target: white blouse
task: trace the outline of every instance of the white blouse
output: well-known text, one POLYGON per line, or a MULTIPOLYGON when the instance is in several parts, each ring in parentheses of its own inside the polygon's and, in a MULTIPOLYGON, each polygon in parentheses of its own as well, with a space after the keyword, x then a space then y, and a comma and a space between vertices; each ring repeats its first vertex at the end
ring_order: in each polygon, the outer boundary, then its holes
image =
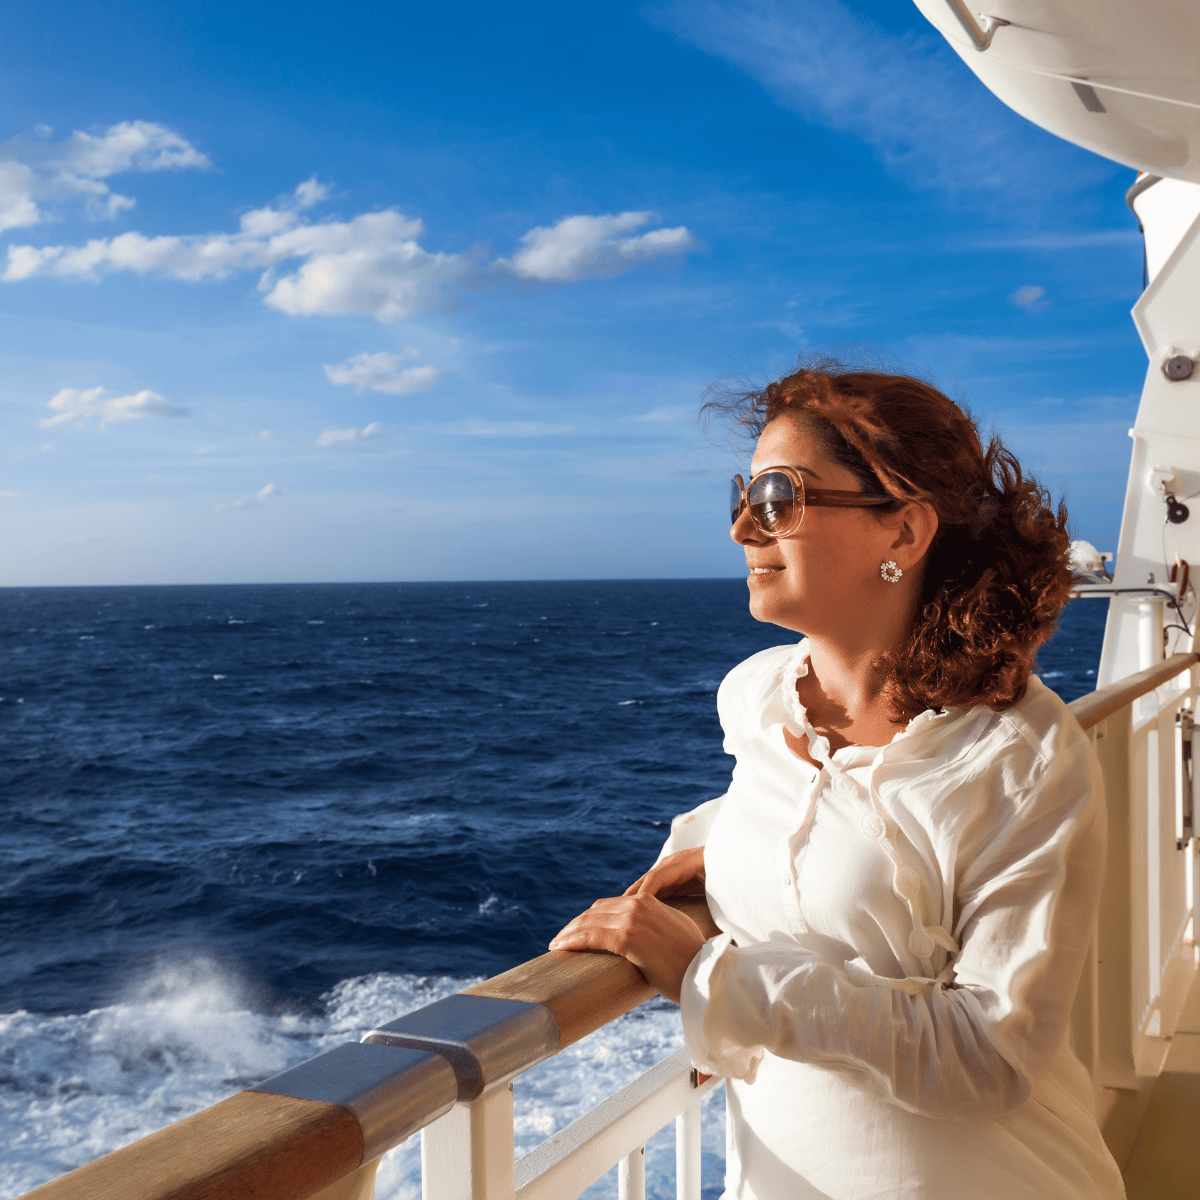
POLYGON ((717 695, 727 752, 737 757, 729 793, 675 819, 664 853, 704 845, 709 906, 722 934, 708 942, 687 970, 681 1002, 685 1036, 695 1066, 728 1079, 729 1132, 726 1195, 744 1200, 896 1200, 1016 1200, 1023 1197, 1074 1200, 1124 1197, 1123 1183, 1096 1125, 1090 1079, 1066 1041, 1069 1015, 1099 899, 1105 839, 1101 777, 1088 741, 1059 698, 1035 678, 1024 701, 999 714, 985 706, 921 713, 885 747, 847 747, 835 752, 810 726, 794 685, 808 669, 807 641, 758 653, 730 672, 717 695), (806 737, 819 770, 788 749, 783 730, 806 737))

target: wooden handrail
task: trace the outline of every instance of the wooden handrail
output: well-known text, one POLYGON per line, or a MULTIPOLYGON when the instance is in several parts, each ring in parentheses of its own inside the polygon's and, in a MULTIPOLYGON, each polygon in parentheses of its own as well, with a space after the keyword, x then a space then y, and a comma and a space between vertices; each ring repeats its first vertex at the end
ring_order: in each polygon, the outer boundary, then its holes
POLYGON ((351 1111, 339 1105, 245 1091, 28 1192, 21 1200, 298 1200, 304 1200, 358 1168, 363 1150, 363 1135, 351 1111))
MULTIPOLYGON (((32 1190, 20 1200, 305 1200, 358 1168, 365 1144, 355 1115, 340 1105, 252 1091, 245 1091, 32 1190)), ((612 955, 551 952, 468 989, 468 993, 544 1003, 559 1024, 561 1050, 657 994, 628 960, 612 955)), ((718 932, 702 897, 669 902, 693 919, 707 938, 718 932)))
POLYGON ((1192 652, 1177 653, 1162 662, 1077 699, 1067 706, 1086 731, 1128 704, 1151 691, 1200 661, 1200 654, 1192 652))
MULTIPOLYGON (((540 956, 466 990, 470 994, 540 1003, 550 1010, 560 1029, 559 1051, 654 996, 657 992, 628 960, 614 955, 556 951, 540 956)), ((703 897, 667 901, 687 915, 697 924, 706 939, 720 932, 713 921, 703 897)))

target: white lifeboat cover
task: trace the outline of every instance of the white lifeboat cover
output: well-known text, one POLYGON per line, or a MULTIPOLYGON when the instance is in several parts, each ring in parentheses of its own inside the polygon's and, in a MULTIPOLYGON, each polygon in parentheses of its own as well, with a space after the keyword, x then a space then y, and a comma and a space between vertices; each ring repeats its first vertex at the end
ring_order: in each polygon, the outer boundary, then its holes
POLYGON ((997 29, 987 49, 977 51, 948 0, 914 0, 919 9, 988 88, 1015 111, 1054 134, 1108 158, 1158 176, 1200 183, 1200 4, 1195 0, 1004 0, 966 0, 965 8, 975 15, 997 18, 1008 23, 997 29))

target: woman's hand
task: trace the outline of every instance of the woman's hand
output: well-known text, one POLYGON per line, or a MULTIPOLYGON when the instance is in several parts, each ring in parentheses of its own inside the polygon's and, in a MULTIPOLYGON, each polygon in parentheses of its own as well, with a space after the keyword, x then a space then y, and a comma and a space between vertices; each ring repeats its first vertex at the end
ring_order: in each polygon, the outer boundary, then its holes
POLYGON ((641 893, 662 897, 689 895, 704 895, 705 888, 704 847, 699 847, 668 855, 626 889, 625 896, 641 893))
POLYGON ((704 935, 690 918, 665 904, 646 890, 635 894, 599 900, 555 935, 549 946, 552 951, 604 951, 625 957, 637 967, 649 983, 668 999, 678 1003, 683 979, 689 965, 705 943, 704 935))

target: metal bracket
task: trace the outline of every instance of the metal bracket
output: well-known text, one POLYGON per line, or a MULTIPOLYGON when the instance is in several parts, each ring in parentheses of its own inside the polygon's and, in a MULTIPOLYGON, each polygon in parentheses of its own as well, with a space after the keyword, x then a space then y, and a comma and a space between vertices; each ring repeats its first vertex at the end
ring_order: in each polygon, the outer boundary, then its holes
POLYGON ((989 48, 997 28, 1011 24, 1007 20, 988 15, 980 14, 981 24, 977 22, 963 0, 945 0, 972 42, 976 50, 982 52, 989 48))
POLYGON ((458 993, 409 1014, 364 1035, 363 1043, 423 1050, 442 1055, 452 1067, 457 1080, 459 1101, 470 1101, 557 1052, 561 1033, 551 1012, 543 1004, 458 993))
POLYGON ((1182 709, 1176 713, 1175 797, 1176 801, 1176 845, 1178 850, 1183 850, 1194 835, 1194 795, 1196 783, 1195 774, 1196 763, 1195 754, 1196 725, 1191 709, 1182 709))
POLYGON ((446 1058, 426 1051, 397 1049, 386 1046, 345 1043, 247 1090, 341 1105, 355 1116, 362 1131, 364 1146, 362 1164, 381 1155, 451 1109, 458 1098, 458 1082, 446 1058))

